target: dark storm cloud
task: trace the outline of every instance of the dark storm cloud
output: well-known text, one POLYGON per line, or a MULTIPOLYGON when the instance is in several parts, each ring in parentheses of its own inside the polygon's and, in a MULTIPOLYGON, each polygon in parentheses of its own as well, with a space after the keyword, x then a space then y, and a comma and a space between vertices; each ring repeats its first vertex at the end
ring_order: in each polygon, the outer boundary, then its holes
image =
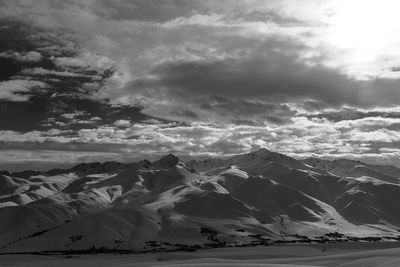
POLYGON ((287 99, 299 98, 321 100, 330 104, 355 103, 361 102, 360 87, 358 83, 332 69, 327 68, 320 65, 308 66, 298 58, 278 52, 270 51, 270 53, 262 54, 254 54, 249 57, 223 60, 219 61, 209 61, 177 62, 160 65, 154 70, 154 74, 159 78, 154 81, 140 81, 143 85, 150 86, 166 87, 175 90, 180 90, 190 95, 214 94, 231 97, 260 98, 267 98, 275 96, 281 96, 287 99))
POLYGON ((8 58, 0 57, 0 81, 4 81, 17 74, 21 71, 22 68, 21 67, 14 59, 10 58, 8 58))
POLYGON ((337 106, 347 104, 361 106, 372 106, 398 103, 400 96, 398 89, 400 85, 399 80, 379 78, 371 81, 357 81, 340 72, 336 69, 325 67, 319 64, 309 65, 307 61, 301 59, 298 55, 271 51, 263 54, 253 54, 247 57, 233 58, 217 61, 192 61, 167 63, 156 67, 153 73, 157 78, 149 80, 137 80, 137 85, 141 86, 166 88, 183 92, 190 95, 208 95, 212 94, 230 97, 245 98, 249 99, 260 98, 264 99, 280 97, 287 101, 297 99, 322 101, 327 104, 337 106))
POLYGON ((3 51, 15 50, 16 51, 30 51, 35 49, 37 47, 33 43, 28 37, 31 33, 30 27, 16 19, 2 18, 0 20, 0 50, 3 51))
POLYGON ((15 53, 22 53, 30 51, 34 51, 35 49, 39 48, 37 44, 37 40, 31 38, 32 34, 34 28, 18 20, 14 19, 10 19, 0 18, 0 81, 8 80, 13 76, 17 75, 24 67, 32 66, 32 62, 21 62, 18 58, 11 56, 15 53))
POLYGON ((146 120, 152 118, 142 113, 140 107, 128 106, 112 106, 105 100, 94 97, 105 81, 113 74, 113 67, 106 58, 86 53, 81 56, 81 49, 72 39, 68 39, 65 34, 31 25, 15 19, 1 19, 0 25, 0 129, 24 132, 47 129, 57 127, 76 131, 80 129, 90 127, 95 128, 99 124, 110 124, 119 119, 127 119, 133 122, 146 120), (74 119, 63 117, 63 114, 82 113, 78 118, 74 119))

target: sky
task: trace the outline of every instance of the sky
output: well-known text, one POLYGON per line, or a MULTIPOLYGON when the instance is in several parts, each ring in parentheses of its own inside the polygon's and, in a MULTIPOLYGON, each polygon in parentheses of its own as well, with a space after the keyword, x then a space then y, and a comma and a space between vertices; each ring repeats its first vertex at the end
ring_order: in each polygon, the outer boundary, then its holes
POLYGON ((185 157, 220 157, 249 152, 262 147, 299 158, 313 157, 357 159, 372 163, 400 165, 400 23, 398 19, 399 0, 218 0, 59 0, 0 0, 0 169, 48 169, 82 162, 111 160, 130 161, 172 153, 185 157))

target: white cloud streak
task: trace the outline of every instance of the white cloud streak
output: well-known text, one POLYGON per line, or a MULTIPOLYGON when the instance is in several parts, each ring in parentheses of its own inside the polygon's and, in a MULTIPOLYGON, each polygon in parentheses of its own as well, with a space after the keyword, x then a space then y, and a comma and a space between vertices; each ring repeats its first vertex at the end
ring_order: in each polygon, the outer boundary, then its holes
POLYGON ((29 98, 29 94, 28 94, 31 90, 36 88, 38 89, 42 89, 47 87, 46 83, 39 81, 31 80, 13 79, 15 80, 1 81, 0 84, 0 99, 3 99, 11 101, 27 101, 29 98))

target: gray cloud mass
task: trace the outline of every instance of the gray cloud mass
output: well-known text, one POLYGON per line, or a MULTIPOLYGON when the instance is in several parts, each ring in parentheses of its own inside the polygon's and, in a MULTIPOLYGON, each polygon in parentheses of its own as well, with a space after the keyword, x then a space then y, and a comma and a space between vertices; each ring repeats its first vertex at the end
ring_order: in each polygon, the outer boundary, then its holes
MULTIPOLYGON (((117 0, 15 1, 0 0, 0 150, 12 156, 5 166, 14 166, 12 161, 25 151, 29 152, 19 166, 24 162, 43 168, 43 161, 53 165, 49 155, 65 155, 70 163, 89 158, 103 160, 114 157, 124 160, 171 152, 184 156, 225 156, 264 147, 297 157, 316 156, 330 158, 345 157, 397 164, 400 153, 399 118, 400 86, 398 40, 393 34, 377 43, 379 32, 371 32, 369 42, 353 40, 339 20, 341 7, 337 1, 293 0, 257 0, 235 1, 187 0, 127 1, 117 0), (42 163, 33 160, 36 154, 42 163)), ((349 20, 348 28, 362 38, 364 31, 356 32, 349 20)))

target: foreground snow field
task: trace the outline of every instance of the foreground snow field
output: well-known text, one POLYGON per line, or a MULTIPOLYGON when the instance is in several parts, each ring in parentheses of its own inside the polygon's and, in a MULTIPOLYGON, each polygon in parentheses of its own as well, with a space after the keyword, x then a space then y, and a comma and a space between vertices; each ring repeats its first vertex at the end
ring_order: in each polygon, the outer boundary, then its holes
POLYGON ((46 267, 55 266, 59 267, 68 266, 102 267, 103 266, 123 267, 134 266, 178 266, 180 267, 189 266, 263 266, 361 266, 366 267, 371 266, 400 266, 400 244, 395 242, 367 243, 351 242, 353 243, 319 244, 306 246, 300 245, 287 245, 264 247, 240 248, 225 248, 204 250, 195 252, 172 252, 118 255, 114 254, 79 255, 69 256, 56 254, 52 255, 0 255, 0 266, 19 266, 46 267))

